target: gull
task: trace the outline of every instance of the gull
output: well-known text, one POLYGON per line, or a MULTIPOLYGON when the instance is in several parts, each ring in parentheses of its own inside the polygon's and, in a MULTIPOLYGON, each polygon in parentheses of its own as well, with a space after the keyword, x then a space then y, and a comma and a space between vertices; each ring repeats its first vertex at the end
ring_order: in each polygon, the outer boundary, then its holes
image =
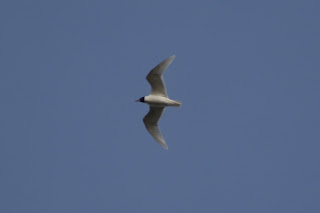
POLYGON ((175 58, 175 54, 163 61, 151 70, 146 77, 147 80, 151 86, 151 92, 149 95, 142 97, 134 102, 140 102, 145 103, 149 105, 149 111, 143 119, 144 124, 147 130, 151 135, 164 149, 169 149, 161 133, 160 129, 158 125, 160 119, 164 111, 165 107, 169 106, 180 107, 182 102, 169 99, 166 89, 164 81, 162 76, 164 72, 171 63, 175 58))

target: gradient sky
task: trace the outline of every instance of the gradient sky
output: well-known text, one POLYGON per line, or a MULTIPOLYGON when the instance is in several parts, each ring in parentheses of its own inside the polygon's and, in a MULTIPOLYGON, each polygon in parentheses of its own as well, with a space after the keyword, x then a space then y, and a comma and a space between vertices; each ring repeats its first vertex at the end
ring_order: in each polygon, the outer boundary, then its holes
POLYGON ((77 1, 17 1, 1 0, 0 8, 0 212, 7 213, 135 212, 232 213, 315 213, 320 212, 320 42, 320 3, 316 0, 282 0, 255 1, 251 0, 183 1, 166 0, 158 1, 81 0, 77 1), (153 140, 144 127, 142 118, 148 111, 148 105, 132 102, 149 93, 150 89, 145 77, 154 66, 173 54, 177 56, 164 75, 169 97, 183 102, 182 108, 167 108, 159 124, 170 150, 165 150, 153 140))

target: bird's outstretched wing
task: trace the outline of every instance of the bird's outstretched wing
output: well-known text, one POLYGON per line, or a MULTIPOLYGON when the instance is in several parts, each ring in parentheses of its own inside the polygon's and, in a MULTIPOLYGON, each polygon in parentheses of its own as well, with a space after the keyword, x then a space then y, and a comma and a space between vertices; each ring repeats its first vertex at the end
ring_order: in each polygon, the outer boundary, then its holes
POLYGON ((146 78, 149 83, 151 86, 151 94, 161 96, 168 97, 164 81, 162 76, 164 72, 174 59, 175 57, 175 55, 172 56, 166 59, 159 64, 150 71, 146 78))
POLYGON ((159 128, 158 123, 163 113, 165 107, 156 107, 150 106, 150 109, 146 116, 143 118, 143 122, 144 122, 146 128, 151 135, 164 149, 168 149, 168 147, 165 141, 162 136, 161 132, 159 128))

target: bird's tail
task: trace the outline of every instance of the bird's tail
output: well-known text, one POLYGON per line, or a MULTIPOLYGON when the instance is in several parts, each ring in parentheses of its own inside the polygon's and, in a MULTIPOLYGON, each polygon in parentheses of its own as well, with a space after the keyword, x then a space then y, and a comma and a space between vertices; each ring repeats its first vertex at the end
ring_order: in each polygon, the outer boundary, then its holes
POLYGON ((180 101, 173 101, 173 102, 172 106, 179 107, 181 107, 182 102, 180 101))

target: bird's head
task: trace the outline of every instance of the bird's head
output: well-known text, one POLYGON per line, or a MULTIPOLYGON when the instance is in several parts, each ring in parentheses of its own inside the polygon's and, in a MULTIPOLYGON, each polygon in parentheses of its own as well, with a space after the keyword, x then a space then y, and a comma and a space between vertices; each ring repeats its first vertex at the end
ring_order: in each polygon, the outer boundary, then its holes
POLYGON ((145 100, 144 102, 145 97, 141 97, 141 98, 135 101, 136 102, 143 102, 144 104, 145 100))

